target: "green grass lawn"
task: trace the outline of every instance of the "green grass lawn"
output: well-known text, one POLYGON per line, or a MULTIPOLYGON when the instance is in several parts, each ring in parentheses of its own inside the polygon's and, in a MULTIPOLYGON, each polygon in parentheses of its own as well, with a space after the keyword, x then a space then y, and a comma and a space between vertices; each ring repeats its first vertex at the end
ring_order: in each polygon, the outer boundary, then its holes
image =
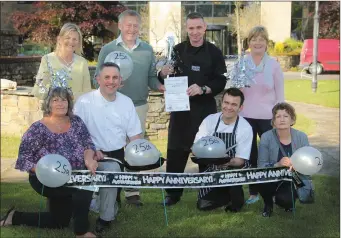
POLYGON ((1 134, 1 158, 17 158, 18 154, 19 147, 21 140, 21 138, 17 137, 9 136, 1 134))
POLYGON ((304 132, 308 135, 312 135, 315 131, 316 125, 315 121, 312 120, 308 118, 302 114, 297 114, 297 120, 294 126, 292 127, 294 128, 304 132))
MULTIPOLYGON (((116 220, 113 224, 111 230, 106 233, 106 237, 339 237, 340 214, 339 197, 339 179, 326 176, 313 176, 316 190, 316 203, 304 205, 297 202, 297 210, 295 216, 279 208, 275 208, 273 216, 269 218, 263 218, 260 214, 263 205, 262 201, 252 205, 244 207, 241 212, 237 214, 225 213, 223 209, 219 209, 209 212, 201 212, 196 209, 196 198, 197 194, 195 189, 186 189, 181 202, 175 206, 167 209, 168 221, 168 228, 165 224, 164 210, 160 203, 162 199, 161 189, 142 189, 141 194, 145 206, 138 208, 127 207, 124 202, 116 220)), ((1 211, 3 215, 12 204, 20 211, 38 211, 41 203, 45 207, 45 200, 34 191, 28 183, 1 183, 1 211)), ((73 237, 72 228, 61 230, 52 230, 32 228, 23 227, 10 227, 1 229, 1 237, 73 237)), ((91 229, 94 229, 96 214, 90 213, 91 229)))
POLYGON ((311 80, 305 80, 285 80, 285 99, 290 101, 301 102, 329 107, 339 108, 340 87, 339 80, 322 80, 318 81, 318 85, 317 92, 313 94, 311 87, 311 80))

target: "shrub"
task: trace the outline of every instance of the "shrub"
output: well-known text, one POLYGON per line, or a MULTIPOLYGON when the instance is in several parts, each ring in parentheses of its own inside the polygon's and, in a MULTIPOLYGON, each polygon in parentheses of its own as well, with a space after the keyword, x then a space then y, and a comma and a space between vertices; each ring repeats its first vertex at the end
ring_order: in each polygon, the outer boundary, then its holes
POLYGON ((274 52, 278 54, 280 54, 284 53, 284 44, 281 42, 276 42, 274 48, 274 52))
POLYGON ((301 41, 296 40, 291 38, 289 38, 285 40, 284 43, 285 48, 285 52, 287 52, 287 53, 295 51, 296 52, 300 52, 303 46, 303 42, 301 41))
POLYGON ((301 50, 303 46, 303 42, 293 39, 289 38, 282 42, 278 42, 274 43, 273 41, 269 41, 268 48, 268 53, 269 55, 278 56, 287 56, 300 55, 301 50))

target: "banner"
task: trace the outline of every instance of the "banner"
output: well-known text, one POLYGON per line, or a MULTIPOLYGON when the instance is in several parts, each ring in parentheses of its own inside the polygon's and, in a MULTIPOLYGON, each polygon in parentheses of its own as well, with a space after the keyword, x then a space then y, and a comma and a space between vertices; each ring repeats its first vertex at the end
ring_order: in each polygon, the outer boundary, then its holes
POLYGON ((137 173, 129 172, 111 172, 97 171, 95 176, 91 175, 88 170, 76 170, 72 171, 71 178, 66 185, 70 187, 76 187, 86 189, 90 188, 109 187, 121 187, 144 188, 194 188, 217 187, 231 186, 249 184, 264 183, 282 181, 292 181, 292 172, 286 168, 280 167, 282 168, 264 168, 248 169, 228 170, 212 172, 198 173, 176 173, 154 172, 141 172, 137 173))

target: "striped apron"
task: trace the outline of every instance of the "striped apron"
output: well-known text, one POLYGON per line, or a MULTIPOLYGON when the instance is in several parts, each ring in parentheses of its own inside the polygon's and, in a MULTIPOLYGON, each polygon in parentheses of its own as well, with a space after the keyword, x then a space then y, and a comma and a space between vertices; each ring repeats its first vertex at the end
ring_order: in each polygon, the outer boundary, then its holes
MULTIPOLYGON (((228 204, 229 202, 235 200, 231 196, 231 192, 228 191, 231 190, 231 187, 219 187, 217 188, 200 188, 198 195, 198 200, 197 205, 200 210, 211 210, 228 204)), ((223 133, 217 132, 221 120, 221 116, 220 116, 216 125, 213 135, 223 140, 226 145, 226 149, 231 147, 236 144, 236 131, 239 121, 239 117, 237 117, 232 133, 223 133)), ((209 165, 204 172, 210 172, 223 170, 227 170, 229 168, 225 165, 209 165)), ((227 152, 227 156, 231 158, 235 158, 236 148, 236 147, 227 152)), ((233 186, 233 190, 236 190, 236 187, 240 187, 242 191, 242 186, 233 186)), ((238 189, 238 198, 242 192, 238 189)), ((242 195, 242 201, 244 198, 242 195)))

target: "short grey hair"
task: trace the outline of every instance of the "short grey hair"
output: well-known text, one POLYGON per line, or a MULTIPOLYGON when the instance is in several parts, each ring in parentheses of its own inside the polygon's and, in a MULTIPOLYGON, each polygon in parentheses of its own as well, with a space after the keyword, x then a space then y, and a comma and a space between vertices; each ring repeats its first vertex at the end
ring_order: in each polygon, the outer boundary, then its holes
POLYGON ((44 100, 42 104, 42 109, 44 117, 45 116, 47 116, 51 115, 51 100, 56 97, 59 97, 68 101, 68 110, 66 115, 70 117, 74 116, 73 115, 72 109, 73 111, 73 99, 71 94, 69 91, 69 89, 62 87, 57 87, 55 88, 50 88, 49 92, 44 100))
POLYGON ((123 11, 118 17, 118 22, 122 22, 124 18, 124 17, 129 16, 133 16, 138 18, 139 23, 143 22, 142 21, 141 15, 137 12, 133 10, 128 10, 130 9, 123 11))

